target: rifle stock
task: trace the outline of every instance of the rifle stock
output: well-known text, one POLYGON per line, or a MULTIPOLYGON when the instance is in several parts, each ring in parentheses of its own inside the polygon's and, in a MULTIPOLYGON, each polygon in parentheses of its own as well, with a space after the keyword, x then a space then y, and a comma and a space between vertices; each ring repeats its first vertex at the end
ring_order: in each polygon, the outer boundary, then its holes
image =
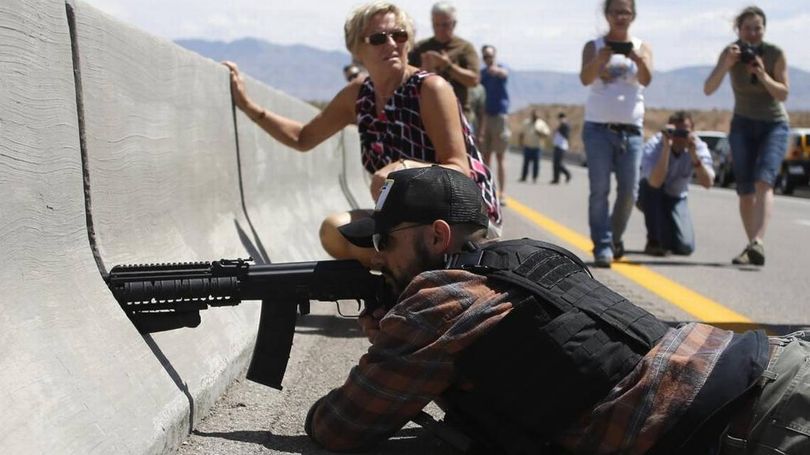
POLYGON ((292 346, 297 314, 309 314, 309 300, 334 301, 346 299, 362 300, 367 310, 382 306, 390 307, 394 300, 382 277, 371 273, 355 260, 336 260, 254 265, 243 259, 223 260, 210 262, 113 266, 105 280, 122 308, 141 332, 151 332, 183 327, 196 327, 200 322, 199 311, 214 306, 234 306, 245 300, 262 300, 262 306, 256 343, 247 375, 248 379, 280 390, 292 346))

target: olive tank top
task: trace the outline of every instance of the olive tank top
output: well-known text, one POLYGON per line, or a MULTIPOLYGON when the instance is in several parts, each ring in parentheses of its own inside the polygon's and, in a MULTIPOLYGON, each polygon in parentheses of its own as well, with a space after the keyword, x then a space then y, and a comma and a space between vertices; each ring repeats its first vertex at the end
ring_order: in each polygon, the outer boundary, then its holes
MULTIPOLYGON (((747 66, 740 61, 733 65, 729 72, 735 99, 734 114, 757 120, 770 121, 788 121, 788 116, 784 104, 773 97, 759 81, 751 83, 751 74, 747 71, 747 66)), ((758 52, 762 59, 767 73, 773 78, 776 62, 783 54, 781 48, 763 41, 759 48, 758 52)))

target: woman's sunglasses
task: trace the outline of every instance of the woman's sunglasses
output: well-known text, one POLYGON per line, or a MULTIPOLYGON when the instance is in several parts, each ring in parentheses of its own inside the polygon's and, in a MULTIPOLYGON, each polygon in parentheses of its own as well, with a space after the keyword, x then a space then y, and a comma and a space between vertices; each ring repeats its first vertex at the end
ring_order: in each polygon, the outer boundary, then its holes
POLYGON ((389 241, 389 234, 393 232, 417 227, 426 225, 424 222, 419 224, 405 226, 390 230, 390 231, 379 233, 374 233, 372 236, 372 241, 375 251, 379 252, 383 251, 386 247, 389 241))
POLYGON ((386 43, 389 36, 393 39, 395 43, 401 44, 407 42, 409 38, 408 32, 403 29, 396 29, 398 30, 378 32, 370 35, 364 38, 364 42, 376 46, 382 45, 386 43))

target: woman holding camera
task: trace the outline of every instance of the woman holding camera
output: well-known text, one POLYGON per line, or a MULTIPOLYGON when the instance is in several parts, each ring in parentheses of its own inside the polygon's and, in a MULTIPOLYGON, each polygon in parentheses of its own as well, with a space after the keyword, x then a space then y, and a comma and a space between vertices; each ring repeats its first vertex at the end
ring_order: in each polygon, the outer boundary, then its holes
POLYGON ((643 88, 652 81, 652 52, 650 47, 628 32, 636 16, 635 0, 604 0, 603 9, 609 28, 606 35, 588 42, 583 49, 580 77, 582 84, 591 88, 585 105, 585 122, 582 135, 587 159, 590 188, 589 203, 589 225, 594 248, 594 264, 598 267, 610 267, 612 261, 624 255, 622 236, 633 208, 638 186, 640 162, 643 143, 642 131, 644 112, 643 88), (616 175, 617 195, 612 214, 609 213, 608 200, 612 171, 616 175))
MULTIPOLYGON (((451 86, 442 78, 408 64, 407 56, 413 42, 413 23, 404 11, 390 3, 377 2, 358 7, 347 20, 344 28, 347 49, 368 71, 368 78, 355 78, 347 84, 319 114, 304 124, 271 112, 249 99, 237 66, 230 62, 223 62, 230 70, 235 105, 259 126, 284 145, 302 151, 308 151, 350 124, 357 124, 360 137, 363 165, 372 175, 371 192, 375 201, 389 173, 405 168, 430 166, 436 164, 462 172, 477 183, 488 208, 493 235, 497 235, 501 221, 501 213, 490 171, 483 163, 468 124, 461 113, 458 101, 451 86)), ((351 212, 330 215, 321 225, 320 235, 323 248, 335 258, 354 258, 368 265, 375 252, 369 244, 364 248, 353 245, 339 233, 338 227, 356 219, 370 217, 370 210, 356 210, 351 212)))
POLYGON ((780 47, 763 41, 767 17, 760 8, 752 6, 744 9, 735 19, 735 27, 739 39, 723 49, 716 66, 705 82, 704 91, 708 96, 717 90, 728 72, 735 98, 734 114, 731 123, 729 138, 733 161, 733 167, 739 198, 739 210, 748 241, 744 250, 731 261, 735 264, 764 265, 765 258, 763 241, 773 202, 773 188, 786 150, 789 131, 788 116, 783 103, 787 99, 789 89, 786 58, 780 47))

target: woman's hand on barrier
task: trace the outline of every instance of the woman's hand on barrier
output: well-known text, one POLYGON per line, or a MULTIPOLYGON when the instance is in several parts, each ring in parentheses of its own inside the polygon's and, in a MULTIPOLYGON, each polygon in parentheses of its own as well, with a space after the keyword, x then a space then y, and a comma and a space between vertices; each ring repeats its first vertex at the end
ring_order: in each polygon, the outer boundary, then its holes
POLYGON ((248 106, 249 102, 246 92, 246 90, 243 79, 236 63, 229 61, 223 61, 222 64, 229 68, 230 74, 230 82, 233 99, 234 104, 241 110, 245 111, 248 106))

